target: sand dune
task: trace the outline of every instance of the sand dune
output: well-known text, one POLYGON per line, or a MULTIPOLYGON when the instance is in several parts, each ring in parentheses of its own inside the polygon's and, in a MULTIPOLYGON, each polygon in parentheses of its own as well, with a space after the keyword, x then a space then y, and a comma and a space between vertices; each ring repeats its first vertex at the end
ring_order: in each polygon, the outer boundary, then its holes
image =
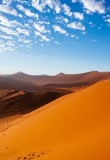
POLYGON ((0 75, 0 88, 2 89, 6 89, 11 90, 9 89, 16 90, 34 91, 38 91, 40 86, 47 87, 62 88, 81 87, 90 85, 102 80, 105 80, 110 78, 110 72, 103 72, 91 71, 93 72, 89 72, 77 74, 65 74, 61 73, 54 76, 44 75, 29 75, 22 72, 18 72, 14 74, 10 75, 0 75))
POLYGON ((34 112, 31 115, 24 119, 18 124, 17 124, 5 131, 0 133, 0 160, 22 160, 26 159, 29 160, 33 159, 48 160, 104 160, 110 160, 110 98, 110 81, 103 81, 105 82, 100 82, 88 88, 78 92, 67 95, 56 100, 34 112))
POLYGON ((0 76, 0 90, 17 90, 32 91, 36 91, 40 88, 38 86, 34 85, 30 82, 24 81, 26 82, 18 80, 12 78, 0 76))

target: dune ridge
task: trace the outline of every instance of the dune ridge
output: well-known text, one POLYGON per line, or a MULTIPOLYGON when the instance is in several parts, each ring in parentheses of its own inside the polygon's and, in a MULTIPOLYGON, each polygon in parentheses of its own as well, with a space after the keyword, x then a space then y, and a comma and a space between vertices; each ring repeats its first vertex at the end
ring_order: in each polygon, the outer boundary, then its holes
POLYGON ((104 81, 96 84, 81 91, 62 97, 51 103, 46 105, 39 109, 39 113, 36 114, 37 111, 34 111, 32 115, 27 119, 23 120, 22 122, 18 124, 13 126, 7 130, 0 133, 0 142, 1 140, 0 147, 1 149, 0 154, 0 158, 3 160, 9 159, 20 160, 26 159, 30 160, 31 158, 35 159, 48 160, 54 160, 58 159, 63 160, 69 160, 73 159, 78 160, 105 160, 103 159, 109 160, 109 156, 110 140, 109 136, 110 134, 110 100, 110 81, 104 81))

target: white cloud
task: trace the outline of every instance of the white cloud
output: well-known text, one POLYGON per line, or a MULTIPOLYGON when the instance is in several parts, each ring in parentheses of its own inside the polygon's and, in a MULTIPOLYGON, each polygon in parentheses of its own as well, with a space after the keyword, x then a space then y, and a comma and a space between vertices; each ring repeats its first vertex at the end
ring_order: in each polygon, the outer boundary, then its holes
POLYGON ((20 28, 16 28, 16 31, 20 34, 24 34, 25 36, 29 36, 30 34, 29 30, 20 28))
POLYGON ((67 25, 69 28, 75 29, 82 30, 82 31, 85 30, 85 26, 83 26, 83 24, 79 22, 73 22, 67 25))
POLYGON ((35 28, 36 29, 40 32, 43 33, 50 33, 50 31, 48 29, 47 31, 44 25, 39 25, 41 24, 34 23, 33 25, 35 28))
POLYGON ((31 40, 28 40, 21 37, 21 38, 18 39, 19 42, 22 42, 28 44, 26 43, 31 43, 31 40))
POLYGON ((94 23, 90 22, 88 23, 91 25, 94 23))
POLYGON ((21 5, 18 4, 17 7, 20 11, 24 12, 26 16, 32 17, 36 17, 38 20, 39 15, 31 12, 30 10, 25 8, 21 5))
POLYGON ((99 31, 101 28, 102 27, 98 27, 99 31))
POLYGON ((41 36, 43 34, 39 33, 41 32, 35 31, 35 35, 37 36, 41 36))
POLYGON ((62 8, 65 15, 70 16, 72 16, 71 8, 66 4, 62 4, 62 8))
POLYGON ((57 41, 54 41, 54 43, 55 43, 59 45, 61 44, 57 41))
POLYGON ((87 33, 85 31, 81 33, 84 35, 87 33))
POLYGON ((30 3, 26 0, 15 0, 18 2, 22 4, 28 4, 30 3))
POLYGON ((106 22, 110 24, 110 15, 108 14, 104 16, 103 17, 105 21, 106 22))
POLYGON ((4 16, 0 14, 0 24, 4 26, 11 27, 21 26, 21 23, 17 22, 16 20, 10 21, 4 16))
POLYGON ((110 23, 110 18, 109 18, 105 20, 106 22, 110 23))
POLYGON ((47 35, 43 35, 41 36, 42 40, 43 41, 47 41, 47 42, 51 40, 45 36, 47 35))
POLYGON ((23 16, 24 15, 18 14, 18 16, 22 18, 23 16))
POLYGON ((42 35, 40 32, 36 31, 35 30, 35 35, 38 36, 40 36, 42 41, 46 41, 49 42, 50 41, 49 37, 48 39, 46 35, 42 35))
POLYGON ((0 26, 0 30, 5 33, 9 35, 18 36, 18 33, 11 29, 11 28, 0 26))
POLYGON ((12 36, 8 36, 4 34, 0 34, 0 38, 7 39, 12 39, 12 36))
POLYGON ((0 43, 0 53, 8 51, 14 51, 15 49, 15 44, 13 42, 9 41, 5 43, 2 41, 0 43))
POLYGON ((101 1, 91 0, 80 0, 80 1, 83 5, 83 6, 87 11, 88 12, 94 12, 92 13, 99 12, 97 13, 101 14, 105 13, 105 10, 104 1, 100 0, 101 1))
POLYGON ((45 2, 40 3, 40 1, 38 0, 32 0, 32 6, 34 7, 41 12, 43 12, 44 9, 46 5, 45 2))
POLYGON ((59 13, 61 9, 60 8, 60 1, 58 0, 32 0, 32 6, 34 7, 41 12, 44 12, 44 10, 46 7, 47 6, 51 9, 55 10, 56 13, 59 13))
POLYGON ((89 10, 86 9, 85 11, 88 15, 92 15, 93 13, 89 10))
POLYGON ((55 20, 56 20, 57 23, 63 23, 61 24, 68 23, 69 20, 66 18, 62 16, 56 16, 55 20))
POLYGON ((79 0, 72 0, 72 3, 75 3, 79 0))
POLYGON ((45 24, 49 25, 50 23, 51 22, 42 21, 38 21, 39 24, 45 24))
POLYGON ((0 42, 0 53, 4 52, 5 46, 6 45, 2 42, 0 42))
POLYGON ((108 15, 103 16, 104 20, 106 18, 110 18, 110 15, 106 14, 108 15))
POLYGON ((29 26, 29 23, 24 23, 24 27, 28 28, 32 28, 29 26))
POLYGON ((13 0, 3 0, 2 3, 6 5, 10 5, 12 1, 13 0))
POLYGON ((68 23, 68 19, 66 18, 61 19, 66 23, 68 23))
POLYGON ((67 36, 68 35, 67 31, 63 29, 59 26, 55 25, 53 25, 54 31, 57 32, 62 33, 60 34, 65 34, 67 36))
POLYGON ((84 18, 84 17, 83 13, 75 12, 73 12, 73 14, 76 19, 83 20, 84 18))
MULTIPOLYGON (((3 0, 0 4, 0 38, 2 49, 0 47, 0 50, 5 51, 13 49, 11 48, 19 47, 21 44, 25 46, 29 45, 29 43, 35 43, 34 40, 36 37, 36 41, 43 41, 48 42, 52 40, 54 42, 52 43, 61 44, 57 41, 58 39, 55 40, 53 35, 51 36, 52 33, 54 34, 57 32, 58 34, 62 34, 71 38, 74 40, 78 39, 77 35, 74 30, 81 30, 80 34, 84 37, 86 37, 82 34, 86 34, 86 30, 85 25, 80 21, 84 19, 85 14, 78 11, 73 12, 75 4, 73 4, 72 8, 70 2, 74 3, 79 2, 83 7, 83 9, 86 13, 91 14, 96 13, 103 14, 108 9, 105 9, 104 2, 106 0, 70 0, 70 1, 69 5, 67 1, 63 2, 61 0, 34 0, 28 2, 27 0, 3 0), (14 4, 16 5, 12 8, 13 3, 14 4), (51 28, 54 32, 51 33, 51 28), (74 18, 74 21, 76 17, 76 22, 73 21, 74 18), (20 43, 18 45, 14 42, 20 43), (12 39, 13 43, 10 43, 12 39), (60 1, 63 3, 61 5, 60 1), (15 39, 15 42, 13 40, 15 39), (41 12, 43 13, 38 13, 41 12), (69 32, 70 29, 70 34, 69 32)), ((109 26, 110 26, 110 18, 109 11, 107 15, 107 13, 103 15, 102 15, 105 23, 109 26)), ((101 23, 99 27, 91 22, 86 22, 88 23, 87 27, 91 27, 94 26, 100 29, 101 23)), ((91 43, 96 41, 91 39, 91 43)))
POLYGON ((96 25, 91 22, 89 22, 89 24, 92 28, 93 27, 95 26, 96 25))
POLYGON ((18 15, 17 11, 13 8, 12 8, 7 5, 5 5, 1 4, 0 7, 0 11, 5 13, 10 14, 16 16, 18 15))
POLYGON ((75 36, 76 35, 71 35, 71 38, 74 38, 75 36))
POLYGON ((10 46, 11 47, 15 46, 15 45, 12 41, 8 41, 7 43, 6 41, 6 45, 10 46))

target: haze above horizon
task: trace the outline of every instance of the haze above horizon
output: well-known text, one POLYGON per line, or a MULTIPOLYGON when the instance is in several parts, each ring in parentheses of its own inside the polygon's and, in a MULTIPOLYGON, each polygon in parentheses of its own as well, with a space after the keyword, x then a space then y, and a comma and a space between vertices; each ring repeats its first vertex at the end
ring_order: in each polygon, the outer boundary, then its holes
POLYGON ((9 74, 14 73, 20 70, 26 73, 35 75, 44 74, 54 75, 60 72, 67 73, 78 73, 91 71, 95 70, 102 71, 110 71, 110 30, 110 0, 67 0, 26 0, 2 0, 0 3, 0 74, 9 74))

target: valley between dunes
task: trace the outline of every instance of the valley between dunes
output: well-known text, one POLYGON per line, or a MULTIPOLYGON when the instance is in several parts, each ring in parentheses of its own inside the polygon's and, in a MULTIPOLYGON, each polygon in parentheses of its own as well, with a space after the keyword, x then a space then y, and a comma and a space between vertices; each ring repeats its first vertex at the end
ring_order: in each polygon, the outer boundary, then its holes
POLYGON ((0 160, 29 160, 33 159, 38 160, 110 160, 110 80, 105 81, 99 82, 89 87, 77 92, 66 95, 28 114, 22 117, 18 124, 17 122, 11 127, 4 131, 0 132, 0 160))

